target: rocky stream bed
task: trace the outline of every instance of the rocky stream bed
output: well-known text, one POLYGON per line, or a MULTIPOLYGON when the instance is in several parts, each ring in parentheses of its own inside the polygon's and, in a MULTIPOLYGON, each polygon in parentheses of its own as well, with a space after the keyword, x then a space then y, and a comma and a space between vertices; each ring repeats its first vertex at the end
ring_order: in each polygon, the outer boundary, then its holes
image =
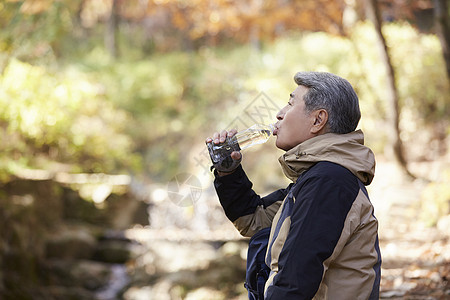
MULTIPOLYGON (((242 300, 247 298, 244 285, 247 240, 240 237, 225 217, 212 188, 203 188, 201 198, 187 205, 167 199, 167 185, 154 185, 135 182, 129 178, 97 174, 71 178, 57 177, 45 178, 34 176, 15 178, 2 186, 0 196, 0 299, 88 299, 109 300, 118 299, 141 300, 204 299, 212 300, 229 299, 242 300)), ((379 174, 392 174, 391 165, 380 165, 378 177, 369 190, 380 224, 380 241, 383 257, 381 299, 450 299, 450 255, 449 236, 450 220, 448 214, 433 226, 425 225, 417 220, 421 209, 420 196, 425 184, 421 181, 393 180, 379 174)))

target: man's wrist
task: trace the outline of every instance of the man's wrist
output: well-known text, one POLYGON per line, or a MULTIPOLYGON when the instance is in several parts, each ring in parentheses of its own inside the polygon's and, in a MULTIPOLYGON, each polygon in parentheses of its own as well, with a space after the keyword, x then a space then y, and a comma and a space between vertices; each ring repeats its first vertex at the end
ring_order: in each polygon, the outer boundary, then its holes
POLYGON ((232 174, 233 173, 237 170, 235 169, 229 172, 218 171, 217 169, 217 172, 218 176, 221 177, 232 174))

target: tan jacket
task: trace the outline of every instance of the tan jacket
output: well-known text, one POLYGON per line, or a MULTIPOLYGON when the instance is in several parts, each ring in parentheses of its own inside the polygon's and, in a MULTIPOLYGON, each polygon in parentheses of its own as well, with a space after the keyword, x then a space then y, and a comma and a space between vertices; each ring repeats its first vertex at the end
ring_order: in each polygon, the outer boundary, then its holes
MULTIPOLYGON (((277 191, 266 197, 260 199, 240 186, 241 201, 247 200, 246 204, 237 204, 237 200, 221 200, 226 212, 238 230, 245 236, 251 236, 263 228, 271 226, 271 233, 265 262, 271 269, 270 276, 265 286, 265 299, 378 299, 380 277, 381 259, 378 243, 378 223, 374 215, 374 210, 364 185, 370 184, 373 178, 375 169, 375 160, 372 151, 364 145, 364 136, 360 130, 347 134, 325 134, 306 141, 285 153, 279 160, 285 175, 294 182, 286 189, 277 191), (240 206, 239 210, 230 207, 240 206)), ((234 178, 237 187, 237 178, 244 175, 238 173, 234 178)), ((240 183, 246 180, 240 178, 240 183)))

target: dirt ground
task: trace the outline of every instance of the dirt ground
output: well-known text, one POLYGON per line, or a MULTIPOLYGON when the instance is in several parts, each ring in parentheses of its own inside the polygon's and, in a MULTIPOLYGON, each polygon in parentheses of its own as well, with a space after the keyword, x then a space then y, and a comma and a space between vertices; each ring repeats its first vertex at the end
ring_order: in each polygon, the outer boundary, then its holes
MULTIPOLYGON (((445 215, 433 224, 424 220, 426 205, 433 205, 430 199, 424 200, 423 191, 431 182, 421 179, 411 180, 402 175, 394 164, 384 163, 378 163, 375 178, 369 190, 370 196, 375 208, 380 227, 379 228, 380 245, 383 259, 380 299, 450 299, 450 245, 449 241, 450 235, 450 215, 445 215)), ((430 168, 429 176, 434 176, 430 168)), ((439 170, 434 173, 439 175, 439 170)))

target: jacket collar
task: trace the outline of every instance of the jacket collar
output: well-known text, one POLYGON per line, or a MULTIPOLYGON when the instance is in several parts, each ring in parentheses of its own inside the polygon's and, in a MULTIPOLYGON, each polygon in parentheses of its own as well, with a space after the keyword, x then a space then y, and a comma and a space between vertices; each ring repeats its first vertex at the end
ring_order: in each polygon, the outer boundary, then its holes
POLYGON ((317 136, 306 141, 289 150, 278 159, 280 163, 285 176, 295 182, 300 175, 318 162, 325 161, 336 163, 348 169, 366 185, 370 184, 374 176, 375 168, 375 158, 373 153, 368 147, 364 146, 364 134, 360 129, 346 134, 341 134, 329 133, 317 136))

